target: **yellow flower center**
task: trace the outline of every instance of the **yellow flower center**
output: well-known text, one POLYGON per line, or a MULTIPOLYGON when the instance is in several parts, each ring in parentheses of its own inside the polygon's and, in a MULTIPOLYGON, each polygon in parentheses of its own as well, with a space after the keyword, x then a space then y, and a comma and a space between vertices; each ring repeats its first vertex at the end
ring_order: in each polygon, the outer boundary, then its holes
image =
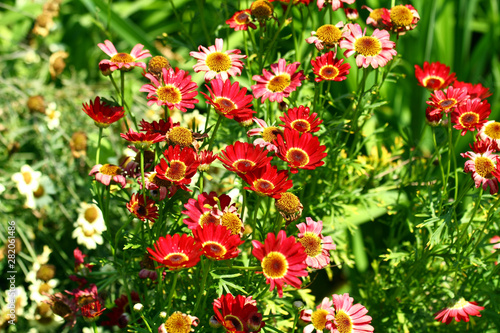
POLYGON ((185 175, 186 169, 186 165, 181 161, 170 161, 170 166, 167 171, 165 175, 169 180, 175 181, 179 181, 183 179, 185 175))
POLYGON ((358 53, 365 56, 373 56, 377 55, 381 52, 382 48, 381 42, 376 38, 374 37, 368 36, 364 36, 357 39, 354 44, 355 50, 358 53))
POLYGON ((32 179, 33 179, 32 176, 31 172, 22 172, 22 174, 24 181, 27 185, 31 183, 32 179))
POLYGON ((220 97, 220 98, 215 99, 214 104, 218 104, 217 111, 223 114, 226 114, 236 109, 236 106, 231 100, 226 98, 220 97))
POLYGON ((318 235, 312 232, 306 232, 303 237, 299 239, 299 242, 303 245, 305 253, 310 257, 315 257, 322 253, 322 249, 321 240, 318 235))
POLYGON ((92 223, 96 221, 99 215, 99 213, 98 208, 92 205, 93 206, 89 206, 84 212, 84 216, 85 220, 89 223, 92 223))
POLYGON ((479 156, 475 158, 474 162, 476 173, 480 175, 483 178, 491 179, 495 177, 491 174, 495 169, 495 165, 491 159, 486 157, 480 156, 479 156))
POLYGON ((339 333, 351 333, 353 332, 352 325, 353 327, 352 322, 350 316, 342 310, 341 310, 336 314, 335 319, 339 333))
POLYGON ((461 309, 468 305, 470 303, 463 298, 460 298, 458 302, 457 302, 452 306, 448 309, 461 309))
POLYGON ((500 123, 498 122, 494 122, 490 123, 485 126, 484 133, 489 137, 495 140, 496 140, 500 139, 500 123))
POLYGON ((221 218, 221 225, 225 226, 227 229, 231 230, 232 235, 240 234, 242 226, 242 222, 240 218, 235 214, 230 212, 224 212, 224 213, 221 218))
POLYGON ((45 283, 44 283, 42 284, 41 284, 38 290, 38 291, 40 294, 45 293, 49 293, 51 289, 51 286, 49 284, 45 283))
POLYGON ((275 205, 277 209, 283 212, 290 214, 296 213, 300 211, 300 207, 301 205, 300 201, 298 197, 292 193, 288 192, 286 192, 281 194, 281 198, 275 201, 275 205))
POLYGON ((272 78, 267 84, 267 89, 273 92, 282 92, 290 85, 291 79, 289 74, 281 74, 272 78))
POLYGON ((168 59, 162 56, 156 56, 152 57, 148 64, 148 71, 152 73, 157 75, 162 74, 162 69, 165 68, 167 69, 171 67, 169 63, 168 59))
POLYGON ((282 134, 282 131, 276 127, 274 126, 269 126, 264 129, 262 133, 262 138, 263 136, 264 141, 268 142, 272 142, 272 141, 277 139, 277 135, 280 134, 282 134))
POLYGON ((250 20, 249 15, 246 13, 245 12, 238 14, 235 18, 236 23, 237 23, 241 25, 247 24, 250 20))
POLYGON ((130 54, 126 53, 118 53, 111 58, 110 61, 116 63, 129 63, 134 61, 134 59, 130 54))
POLYGON ((413 14, 410 9, 403 5, 399 5, 392 8, 391 8, 390 12, 390 16, 392 23, 393 23, 397 26, 401 27, 410 26, 413 20, 413 14))
POLYGON ((286 274, 288 270, 288 263, 285 256, 279 252, 272 251, 265 256, 262 261, 261 265, 263 269, 263 274, 268 278, 276 279, 279 278, 283 278, 286 274))
POLYGON ((182 99, 182 95, 179 89, 176 87, 170 85, 168 86, 163 86, 158 88, 156 92, 157 95, 159 100, 170 103, 175 104, 179 103, 182 99))
POLYGON ((188 317, 180 312, 175 312, 166 320, 165 324, 165 328, 168 333, 189 333, 191 330, 191 322, 188 317))
POLYGON ((199 220, 199 224, 202 226, 203 226, 210 223, 215 223, 216 225, 220 224, 220 223, 219 219, 212 215, 210 211, 208 211, 201 215, 201 216, 199 220))
POLYGON ((100 167, 99 172, 105 175, 114 176, 120 175, 122 171, 121 168, 115 165, 109 164, 105 164, 100 167))
POLYGON ((320 40, 329 45, 333 45, 338 43, 342 36, 342 33, 340 29, 334 25, 328 24, 327 24, 318 28, 316 32, 316 35, 320 40))
POLYGON ((303 150, 298 148, 291 148, 287 151, 286 158, 293 166, 303 167, 302 166, 308 165, 309 161, 309 157, 307 153, 303 150))
POLYGON ((338 76, 339 72, 338 68, 334 66, 330 65, 325 65, 327 66, 323 66, 320 70, 319 73, 321 77, 328 80, 332 80, 336 78, 338 76))
POLYGON ((467 128, 473 126, 473 125, 478 123, 480 119, 478 114, 474 112, 466 112, 462 114, 459 119, 459 122, 463 127, 467 128))
POLYGON ((39 185, 39 186, 35 192, 33 192, 33 194, 35 198, 39 198, 43 196, 45 192, 44 187, 41 185, 39 185))
POLYGON ((253 185, 257 192, 260 193, 264 194, 274 189, 274 185, 269 181, 261 179, 259 179, 255 181, 253 185))
POLYGON ((425 88, 436 90, 441 87, 444 83, 445 82, 443 78, 436 76, 427 76, 422 80, 423 86, 427 87, 425 88))
POLYGON ((227 253, 227 251, 225 247, 219 243, 211 241, 207 241, 202 244, 204 252, 205 252, 208 257, 215 258, 219 258, 223 256, 227 253))
POLYGON ((218 73, 226 71, 230 69, 232 64, 231 59, 226 53, 220 52, 213 52, 208 55, 206 59, 206 65, 208 66, 210 70, 215 72, 218 73))
POLYGON ((311 317, 311 321, 315 329, 323 331, 322 330, 325 328, 327 320, 326 318, 329 312, 327 310, 323 309, 317 309, 312 313, 311 317))
POLYGON ((381 22, 382 18, 383 10, 383 8, 376 8, 378 9, 374 9, 369 15, 369 17, 378 22, 381 22))
MULTIPOLYGON (((165 261, 168 261, 175 267, 189 260, 189 257, 185 254, 181 252, 176 253, 174 252, 175 253, 170 253, 166 256, 164 258, 165 261)), ((170 266, 166 265, 169 267, 172 267, 170 266)))
POLYGON ((303 119, 299 119, 292 121, 291 124, 290 124, 293 129, 302 133, 310 131, 311 127, 310 123, 307 121, 303 119))
POLYGON ((169 132, 168 137, 171 142, 175 145, 179 145, 183 147, 191 146, 193 142, 193 136, 192 132, 189 129, 179 126, 175 127, 173 127, 169 132))
POLYGON ((250 8, 251 12, 251 15, 254 17, 258 20, 264 20, 270 18, 273 13, 274 9, 273 5, 268 1, 266 0, 257 0, 252 3, 250 8))

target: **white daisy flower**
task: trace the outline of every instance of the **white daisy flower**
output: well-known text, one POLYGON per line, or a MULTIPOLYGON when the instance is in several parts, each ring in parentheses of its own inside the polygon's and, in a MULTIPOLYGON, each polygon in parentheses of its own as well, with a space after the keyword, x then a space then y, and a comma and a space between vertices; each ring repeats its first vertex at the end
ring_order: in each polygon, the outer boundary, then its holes
POLYGON ((51 130, 53 130, 59 127, 60 123, 60 118, 61 114, 57 109, 56 111, 57 107, 56 103, 52 102, 51 104, 50 102, 45 112, 46 117, 45 118, 47 122, 47 127, 51 130))
POLYGON ((18 189, 21 194, 25 194, 32 193, 38 189, 39 185, 39 180, 41 177, 41 172, 35 171, 28 165, 23 165, 19 173, 14 173, 12 176, 12 180, 15 182, 18 189))

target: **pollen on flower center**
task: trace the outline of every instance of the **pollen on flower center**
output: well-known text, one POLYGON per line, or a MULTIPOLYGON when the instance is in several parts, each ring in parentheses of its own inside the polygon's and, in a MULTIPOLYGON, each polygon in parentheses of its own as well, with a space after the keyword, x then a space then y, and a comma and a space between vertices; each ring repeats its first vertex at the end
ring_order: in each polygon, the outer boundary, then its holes
POLYGON ((357 39, 354 44, 355 50, 356 52, 365 56, 373 56, 378 55, 381 51, 382 49, 381 42, 376 38, 368 36, 364 36, 357 39))
POLYGON ((109 164, 105 164, 100 167, 99 172, 106 175, 113 176, 120 175, 122 171, 121 168, 115 165, 109 164))
POLYGON ((173 181, 179 181, 183 179, 185 175, 186 167, 186 165, 181 161, 170 161, 170 166, 167 171, 165 175, 167 178, 173 181))
POLYGON ((255 166, 255 163, 253 161, 244 159, 239 159, 233 163, 233 167, 242 173, 245 173, 253 167, 255 166))
POLYGON ((390 13, 390 17, 392 22, 396 25, 400 27, 410 26, 413 20, 413 15, 410 9, 403 5, 399 5, 392 8, 391 7, 390 13))
POLYGON ((491 123, 486 125, 484 131, 485 134, 489 137, 496 140, 500 139, 500 123, 498 122, 493 122, 491 123))
POLYGON ((325 328, 327 320, 326 318, 329 312, 327 310, 323 309, 317 309, 312 313, 311 317, 311 321, 315 329, 319 330, 323 330, 325 328))
POLYGON ((182 96, 180 91, 177 87, 171 86, 162 86, 157 89, 156 94, 158 95, 158 99, 162 101, 170 103, 175 104, 179 103, 182 99, 182 96))
POLYGON ((226 114, 236 109, 236 105, 230 100, 226 98, 220 97, 222 98, 217 98, 214 102, 215 105, 216 103, 219 107, 218 106, 217 111, 221 112, 222 114, 226 114))
POLYGON ((335 319, 339 333, 351 333, 352 331, 352 322, 350 316, 345 313, 345 312, 341 310, 336 314, 335 319))
POLYGON ((22 172, 22 174, 24 181, 26 184, 30 184, 32 180, 32 176, 30 172, 22 172))
POLYGON ((87 208, 84 213, 84 217, 87 222, 92 223, 98 218, 98 209, 94 206, 92 205, 87 208))
POLYGON ((165 261, 169 261, 176 265, 180 264, 189 260, 189 258, 186 254, 182 253, 177 253, 173 252, 175 253, 170 253, 166 256, 164 258, 165 261))
POLYGON ((261 265, 263 269, 263 274, 268 278, 276 279, 279 278, 283 278, 286 274, 288 270, 288 263, 285 256, 281 252, 270 251, 263 259, 261 265))
POLYGON ((272 141, 277 139, 277 135, 281 133, 282 133, 277 127, 273 126, 268 126, 270 127, 267 127, 263 130, 262 135, 263 139, 267 142, 272 142, 272 141))
POLYGON ((241 220, 236 214, 230 212, 226 212, 222 215, 221 220, 221 225, 225 226, 226 228, 230 230, 233 235, 239 234, 241 230, 242 225, 242 221, 241 220))
POLYGON ((444 80, 440 77, 434 76, 426 76, 422 81, 423 85, 427 88, 434 89, 440 87, 444 84, 444 80))
POLYGON ((259 179, 254 182, 254 186, 257 191, 257 192, 264 193, 265 193, 273 189, 274 189, 274 185, 269 181, 261 179, 259 179))
POLYGON ((380 22, 382 18, 383 10, 383 8, 376 8, 378 9, 374 9, 369 15, 369 17, 378 22, 380 22))
POLYGON ((440 102, 439 101, 439 106, 442 108, 446 108, 446 109, 450 108, 455 105, 457 101, 454 99, 447 99, 440 102))
POLYGON ((316 30, 316 36, 322 41, 327 44, 332 45, 338 43, 342 36, 342 33, 340 29, 334 25, 328 24, 327 24, 320 27, 316 30))
POLYGON ((319 73, 323 78, 331 80, 335 79, 338 76, 339 72, 338 68, 334 66, 326 65, 328 66, 324 66, 320 69, 319 73))
POLYGON ((134 60, 134 59, 130 54, 126 53, 118 53, 111 58, 110 61, 116 63, 126 63, 133 62, 134 60))
POLYGON ((298 148, 291 148, 287 151, 286 156, 287 160, 294 166, 299 166, 299 167, 307 165, 309 162, 309 157, 307 153, 303 150, 298 148))
POLYGON ((492 160, 489 158, 481 156, 479 156, 475 158, 474 162, 476 173, 480 175, 481 177, 489 179, 494 178, 493 174, 491 173, 495 170, 495 166, 492 160))
POLYGON ((298 240, 303 245, 305 253, 310 257, 315 257, 320 254, 321 254, 322 251, 321 240, 316 234, 310 232, 306 232, 304 236, 298 240))
POLYGON ((292 128, 302 133, 307 132, 311 129, 311 126, 309 122, 303 119, 299 119, 292 121, 291 124, 290 124, 292 128))
POLYGON ((252 3, 250 7, 251 13, 257 20, 264 20, 268 18, 273 14, 274 8, 272 4, 269 1, 265 0, 257 0, 252 3))
POLYGON ((200 217, 199 222, 200 225, 203 226, 210 223, 215 223, 216 225, 220 224, 220 223, 219 219, 211 214, 211 211, 207 211, 200 217))
POLYGON ((218 73, 226 71, 231 68, 231 58, 226 53, 220 52, 213 52, 208 55, 206 59, 206 63, 210 70, 215 72, 218 73))
POLYGON ((297 196, 292 193, 288 192, 286 192, 281 194, 281 198, 277 200, 275 204, 278 210, 282 211, 286 213, 291 214, 298 212, 300 209, 300 201, 297 196))
POLYGON ((460 124, 465 127, 469 127, 473 125, 478 123, 480 119, 478 114, 474 112, 467 112, 463 114, 462 114, 459 119, 460 124))
POLYGON ((193 135, 192 133, 189 129, 179 126, 173 128, 169 131, 168 136, 169 140, 174 144, 182 146, 182 147, 186 147, 192 145, 193 141, 193 135))
POLYGON ((165 323, 165 328, 167 332, 178 333, 189 333, 191 330, 191 323, 189 319, 184 315, 180 312, 174 312, 167 320, 165 323))
POLYGON ((227 251, 225 247, 220 244, 216 242, 210 241, 209 241, 202 244, 204 251, 208 253, 210 257, 221 257, 225 255, 227 251))
POLYGON ((235 21, 239 24, 246 24, 249 20, 249 16, 248 14, 243 12, 243 13, 238 14, 235 18, 235 21))
POLYGON ((282 92, 290 85, 291 81, 290 75, 286 74, 280 74, 271 79, 267 84, 267 89, 273 92, 282 92))

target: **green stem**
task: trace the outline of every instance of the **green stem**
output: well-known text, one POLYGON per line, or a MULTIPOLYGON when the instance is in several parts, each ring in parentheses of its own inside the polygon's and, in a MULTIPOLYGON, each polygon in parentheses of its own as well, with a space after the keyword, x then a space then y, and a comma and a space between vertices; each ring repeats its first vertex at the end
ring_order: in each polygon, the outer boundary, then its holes
POLYGON ((271 52, 274 48, 273 46, 279 34, 283 28, 284 28, 286 19, 292 7, 293 3, 293 1, 289 1, 288 6, 284 15, 283 16, 278 28, 270 44, 268 45, 266 53, 264 55, 263 62, 261 65, 260 71, 262 71, 263 66, 266 62, 267 58, 271 52))
MULTIPOLYGON (((120 88, 122 107, 126 108, 125 107, 126 105, 125 102, 125 95, 124 97, 125 91, 125 73, 124 71, 120 71, 120 76, 121 90, 120 88)), ((132 111, 131 108, 128 108, 128 111, 130 115, 137 131, 138 128, 137 123, 135 116, 132 111)), ((127 129, 128 131, 128 127, 127 125, 127 129)))
POLYGON ((99 127, 99 132, 97 148, 96 153, 96 164, 99 164, 100 155, 101 141, 102 137, 103 129, 102 127, 99 127))
POLYGON ((201 304, 201 300, 204 299, 205 287, 206 281, 211 268, 212 262, 212 260, 208 259, 208 263, 206 267, 202 267, 205 265, 201 264, 201 269, 203 269, 203 275, 199 291, 200 291, 199 295, 198 295, 196 303, 194 309, 192 313, 195 314, 197 313, 198 309, 201 304))
POLYGON ((140 315, 147 327, 149 332, 152 333, 153 333, 153 332, 149 324, 143 314, 141 313, 140 315))
POLYGON ((214 140, 215 137, 218 129, 224 117, 221 115, 220 114, 216 124, 213 132, 210 139, 208 146, 208 151, 211 151, 214 140))
POLYGON ((167 307, 166 311, 167 315, 168 315, 172 305, 172 299, 175 292, 176 285, 179 273, 179 271, 175 271, 174 274, 173 280, 171 284, 170 291, 167 300, 167 307))
MULTIPOLYGON (((112 75, 109 75, 109 77, 119 97, 122 101, 122 106, 124 106, 123 101, 122 95, 119 88, 118 87, 112 75)), ((128 133, 129 129, 128 123, 126 117, 123 117, 122 119, 124 123, 125 127, 128 133)), ((127 108, 128 110, 128 107, 127 108)))
POLYGON ((93 329, 94 332, 97 333, 98 333, 98 328, 96 322, 97 321, 93 321, 92 323, 93 329))
POLYGON ((170 116, 169 113, 169 109, 167 105, 164 105, 164 113, 165 121, 169 121, 168 120, 170 116))
POLYGON ((241 186, 241 190, 243 197, 243 203, 241 213, 241 219, 243 220, 245 218, 244 215, 247 202, 246 194, 246 190, 244 189, 245 185, 244 181, 242 181, 241 186))

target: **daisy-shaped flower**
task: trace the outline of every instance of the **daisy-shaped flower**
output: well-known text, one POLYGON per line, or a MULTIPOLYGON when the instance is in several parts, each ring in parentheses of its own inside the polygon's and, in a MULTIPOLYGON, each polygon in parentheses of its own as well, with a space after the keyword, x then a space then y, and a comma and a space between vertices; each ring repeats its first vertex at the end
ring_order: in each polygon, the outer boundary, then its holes
POLYGON ((263 76, 255 75, 251 78, 258 83, 251 86, 255 98, 263 97, 260 99, 262 104, 267 98, 272 102, 282 102, 284 98, 289 96, 291 92, 295 91, 297 87, 301 86, 301 81, 306 80, 302 70, 295 72, 300 65, 300 62, 295 62, 289 65, 286 65, 286 59, 280 58, 277 63, 271 64, 271 72, 263 68, 263 76))
POLYGON ((315 78, 315 82, 320 82, 324 80, 329 81, 342 81, 346 79, 346 75, 348 75, 351 67, 349 63, 343 63, 345 59, 336 59, 336 53, 332 51, 327 53, 319 56, 311 60, 311 64, 313 67, 313 71, 316 76, 315 78))
POLYGON ((497 144, 494 140, 492 140, 489 138, 484 139, 484 140, 478 137, 478 138, 473 144, 469 144, 470 148, 476 153, 480 153, 478 154, 484 153, 487 151, 493 152, 497 152, 500 150, 497 144))
POLYGON ((142 68, 145 70, 147 65, 143 62, 137 62, 137 60, 143 59, 152 56, 148 50, 143 50, 144 45, 140 44, 135 45, 130 53, 118 53, 113 43, 107 40, 103 43, 105 44, 99 43, 98 47, 109 56, 112 58, 106 59, 100 61, 99 66, 109 66, 109 70, 112 72, 118 69, 120 70, 127 71, 131 70, 137 66, 142 68))
POLYGON ((245 182, 246 182, 251 186, 243 188, 253 191, 262 196, 268 196, 277 199, 281 198, 281 193, 285 192, 293 186, 292 180, 288 178, 288 171, 284 170, 278 171, 276 166, 272 166, 271 164, 267 164, 265 167, 257 169, 242 175, 241 176, 245 182))
POLYGON ((383 23, 393 31, 402 36, 406 31, 415 29, 417 22, 421 19, 416 9, 412 5, 406 4, 408 5, 398 5, 393 7, 389 10, 387 10, 382 13, 382 19, 383 23))
POLYGON ((162 75, 160 80, 155 76, 149 73, 144 76, 149 79, 150 79, 151 83, 142 86, 139 91, 148 93, 147 97, 149 106, 155 103, 160 106, 166 105, 171 111, 175 108, 184 112, 186 112, 188 108, 193 109, 195 104, 199 102, 198 100, 194 98, 198 93, 197 89, 198 85, 190 79, 192 78, 187 71, 169 68, 170 69, 162 68, 162 75))
POLYGON ((240 295, 233 296, 232 294, 221 295, 221 296, 213 302, 214 318, 217 323, 222 326, 229 332, 258 332, 266 325, 262 320, 262 315, 259 311, 256 305, 256 301, 252 300, 252 296, 247 297, 240 295))
POLYGON ((136 132, 130 128, 127 133, 121 133, 120 136, 124 139, 132 143, 137 149, 142 150, 148 149, 152 144, 160 142, 165 141, 165 135, 159 134, 160 133, 136 132))
POLYGON ((35 171, 28 165, 23 165, 19 173, 14 173, 11 178, 15 182, 19 192, 20 193, 25 195, 34 193, 39 187, 40 185, 40 179, 42 175, 40 171, 35 171))
POLYGON ((201 254, 201 244, 196 242, 194 238, 185 234, 180 235, 175 233, 174 236, 168 235, 164 237, 160 237, 158 241, 154 243, 154 250, 148 247, 147 250, 150 254, 152 259, 158 262, 162 266, 166 267, 170 270, 180 270, 178 269, 193 267, 199 262, 201 254))
POLYGON ((481 83, 475 84, 457 81, 453 81, 453 87, 456 88, 465 88, 467 89, 467 93, 470 97, 471 99, 478 98, 482 100, 486 99, 487 98, 493 94, 490 91, 488 87, 483 87, 481 83))
POLYGON ((158 333, 169 333, 173 332, 178 333, 187 333, 194 331, 193 325, 194 327, 198 326, 199 321, 197 317, 185 314, 176 310, 172 315, 170 315, 164 323, 162 323, 158 329, 158 333))
POLYGON ((302 310, 300 314, 300 319, 309 324, 304 327, 303 333, 312 333, 315 329, 317 333, 323 333, 325 328, 332 331, 333 327, 332 321, 334 317, 334 312, 333 303, 330 299, 325 297, 321 303, 314 311, 308 309, 306 310, 302 310))
POLYGON ((77 243, 84 246, 88 249, 96 249, 98 245, 103 245, 103 240, 102 233, 93 228, 86 225, 82 225, 75 223, 75 228, 72 233, 72 238, 76 239, 77 243))
POLYGON ((243 67, 243 62, 239 59, 243 59, 247 57, 246 55, 240 55, 241 51, 237 49, 230 50, 223 52, 223 39, 217 38, 215 41, 215 45, 210 46, 207 48, 200 45, 198 49, 201 52, 190 52, 190 56, 194 57, 198 62, 192 67, 196 73, 202 71, 206 72, 204 76, 206 83, 214 78, 219 78, 225 81, 231 76, 241 75, 241 70, 243 67))
POLYGON ((255 29, 257 28, 255 24, 251 22, 251 13, 250 9, 244 9, 246 10, 239 11, 235 13, 232 17, 224 22, 227 24, 236 31, 243 30, 248 30, 249 27, 255 29))
POLYGON ((217 155, 214 155, 213 151, 203 150, 198 153, 198 163, 199 161, 198 171, 202 172, 206 172, 209 170, 211 163, 215 161, 217 159, 217 155))
POLYGON ((94 176, 96 180, 107 186, 113 181, 118 184, 125 188, 126 183, 126 178, 122 174, 122 169, 116 165, 110 164, 96 164, 91 170, 89 174, 90 176, 94 176))
MULTIPOLYGON (((153 172, 148 172, 144 174, 145 180, 144 182, 146 187, 151 193, 154 198, 158 198, 159 201, 164 200, 168 196, 169 198, 173 196, 177 190, 176 186, 171 183, 170 181, 162 179, 158 177, 156 172, 152 171, 153 172)), ((142 190, 142 178, 138 182, 142 190)))
POLYGON ((303 206, 301 203, 299 198, 294 194, 290 192, 282 193, 280 198, 275 200, 275 206, 278 211, 286 221, 287 225, 292 222, 298 219, 301 215, 303 210, 303 206))
POLYGON ((469 97, 465 88, 454 88, 451 86, 443 90, 439 90, 431 94, 430 101, 425 102, 436 110, 436 112, 441 112, 448 113, 452 111, 460 105, 464 104, 469 97))
POLYGON ((366 36, 366 27, 363 31, 359 24, 354 24, 348 23, 346 31, 342 34, 345 39, 340 42, 340 47, 347 50, 343 54, 346 57, 356 54, 356 62, 357 66, 366 68, 371 65, 373 68, 384 67, 397 53, 395 49, 395 43, 391 41, 389 33, 385 30, 374 29, 372 36, 366 36))
POLYGON ((74 299, 70 299, 64 294, 59 292, 48 296, 49 300, 44 302, 49 305, 52 311, 57 315, 63 318, 67 322, 66 326, 73 327, 76 323, 76 321, 78 308, 74 299))
MULTIPOLYGON (((161 119, 157 121, 148 122, 143 119, 140 123, 139 126, 141 130, 142 131, 147 133, 148 134, 157 134, 166 135, 168 132, 174 125, 172 118, 168 118, 168 120, 161 119)), ((174 124, 177 125, 179 124, 174 124)))
MULTIPOLYGON (((198 195, 197 199, 190 198, 184 206, 186 210, 180 212, 188 216, 188 218, 183 220, 189 229, 194 230, 199 226, 203 226, 209 224, 220 224, 220 219, 212 214, 213 207, 217 204, 217 200, 227 201, 226 197, 217 198, 216 192, 211 192, 208 194, 204 192, 198 195)), ((231 199, 227 196, 230 202, 231 199)))
POLYGON ((83 111, 90 117, 94 120, 95 125, 101 128, 105 128, 110 126, 113 123, 119 120, 124 117, 125 113, 124 108, 120 106, 112 106, 108 105, 106 101, 101 101, 98 95, 92 103, 92 99, 89 104, 83 103, 83 111))
POLYGON ((264 120, 256 118, 253 118, 253 120, 259 127, 255 129, 252 129, 247 132, 248 137, 259 135, 263 136, 261 138, 255 139, 253 145, 266 148, 268 151, 272 151, 277 152, 278 150, 276 146, 274 145, 273 141, 277 139, 278 135, 282 134, 284 132, 276 126, 268 126, 264 120))
POLYGON ((214 260, 225 260, 237 257, 241 251, 237 247, 244 243, 244 241, 240 239, 240 235, 233 235, 229 229, 222 225, 217 225, 213 223, 210 223, 204 226, 199 225, 196 229, 193 230, 193 235, 196 241, 202 244, 202 253, 207 257, 214 260))
POLYGON ((78 211, 78 217, 75 223, 75 227, 81 226, 83 230, 92 230, 96 233, 100 235, 107 229, 105 223, 104 218, 102 212, 96 204, 92 203, 81 202, 78 211))
POLYGON ((367 9, 370 13, 368 17, 367 16, 366 24, 376 28, 380 28, 383 29, 387 28, 383 22, 382 20, 382 16, 385 11, 387 11, 387 9, 383 8, 379 8, 373 9, 365 5, 362 5, 361 8, 363 9, 367 9))
POLYGON ((272 158, 267 156, 268 151, 260 147, 244 142, 237 141, 232 145, 226 146, 217 157, 223 164, 226 169, 240 174, 244 174, 253 170, 263 167, 271 162, 272 158))
POLYGON ((246 95, 247 89, 243 87, 241 90, 238 81, 231 84, 230 80, 224 80, 217 78, 210 82, 211 88, 207 85, 206 86, 209 91, 210 96, 202 92, 201 93, 207 99, 206 103, 212 105, 218 114, 223 116, 229 119, 233 119, 234 116, 246 117, 250 117, 256 112, 251 109, 253 97, 252 95, 246 95))
MULTIPOLYGON (((423 68, 415 64, 415 75, 418 81, 418 84, 423 87, 433 91, 436 90, 441 90, 447 87, 456 80, 456 76, 455 72, 450 74, 450 68, 444 64, 437 62, 430 63, 426 61, 423 65, 423 68)), ((458 88, 463 88, 461 87, 455 87, 458 88)))
POLYGON ((304 169, 313 170, 317 167, 324 165, 324 161, 320 161, 328 155, 324 152, 327 146, 321 146, 318 138, 307 132, 302 134, 297 131, 285 128, 283 137, 280 134, 274 144, 278 147, 278 151, 277 156, 288 164, 292 173, 297 173, 299 169, 304 169))
POLYGON ((57 108, 56 103, 50 103, 47 108, 45 112, 47 124, 47 127, 51 130, 58 128, 60 124, 60 120, 61 112, 56 109, 57 108))
POLYGON ((497 168, 499 162, 499 158, 496 154, 495 156, 491 151, 487 151, 483 153, 477 153, 470 151, 465 153, 461 153, 461 156, 465 158, 470 158, 465 162, 464 171, 470 173, 475 182, 476 189, 482 186, 483 190, 486 190, 489 185, 490 188, 490 194, 498 193, 498 180, 493 173, 494 173, 497 168))
POLYGON ((83 317, 85 321, 90 322, 92 322, 97 321, 102 314, 106 308, 104 308, 99 300, 95 301, 85 305, 81 308, 81 312, 83 317))
POLYGON ((306 268, 307 266, 305 262, 307 255, 304 251, 302 245, 296 242, 295 236, 287 237, 284 230, 281 230, 276 237, 272 232, 268 234, 263 244, 256 240, 251 241, 253 246, 252 254, 261 262, 262 272, 257 272, 263 274, 266 279, 266 283, 270 284, 270 292, 276 287, 280 298, 283 298, 283 288, 286 284, 296 288, 300 288, 302 282, 299 277, 304 277, 308 275, 306 268))
POLYGON ((155 201, 148 198, 146 198, 146 202, 144 202, 144 197, 138 193, 134 193, 129 201, 126 205, 127 209, 138 218, 143 221, 149 220, 149 221, 153 222, 159 217, 158 213, 158 209, 156 205, 155 206, 155 201))
POLYGON ((456 302, 455 302, 448 307, 434 314, 436 320, 446 324, 450 324, 454 318, 456 322, 463 320, 468 323, 470 319, 469 316, 474 316, 481 317, 480 311, 485 307, 479 306, 477 302, 471 302, 467 301, 462 297, 456 302))
POLYGON ((192 177, 196 174, 199 163, 195 152, 192 148, 188 147, 181 149, 180 145, 176 145, 175 147, 170 146, 163 152, 165 159, 161 159, 160 162, 155 168, 158 177, 171 182, 185 190, 190 191, 185 185, 190 184, 192 177))
POLYGON ((479 138, 482 140, 490 139, 496 143, 497 147, 500 147, 500 122, 499 122, 493 120, 486 122, 479 131, 478 134, 479 138))
POLYGON ((193 146, 197 151, 200 146, 201 143, 197 142, 208 135, 201 135, 197 133, 193 133, 193 131, 188 128, 181 126, 173 125, 175 126, 171 127, 166 137, 170 145, 178 145, 183 148, 193 146))
POLYGON ((296 226, 299 229, 298 240, 303 246, 307 256, 306 262, 308 266, 316 269, 320 269, 327 266, 330 262, 330 250, 335 250, 336 246, 333 242, 331 236, 324 236, 321 234, 323 227, 323 221, 314 222, 310 217, 306 217, 306 223, 301 223, 296 226))
POLYGON ((301 133, 312 132, 316 132, 320 130, 319 125, 324 121, 317 117, 317 113, 310 113, 310 108, 301 105, 297 108, 290 108, 282 117, 278 118, 286 124, 280 126, 294 130, 301 133))
POLYGON ((365 307, 360 304, 353 305, 353 298, 346 293, 342 295, 332 295, 335 311, 334 324, 335 326, 333 330, 334 333, 358 333, 373 332, 374 328, 370 325, 372 318, 365 314, 369 311, 365 307))
POLYGON ((274 7, 270 1, 266 0, 256 0, 251 3, 250 10, 252 17, 259 21, 261 25, 263 25, 265 21, 269 19, 273 16, 274 8, 274 7))
POLYGON ((340 8, 342 8, 344 3, 347 4, 352 4, 356 1, 354 0, 317 0, 317 5, 320 12, 324 7, 325 5, 330 4, 333 11, 335 11, 339 9, 340 8))
POLYGON ((316 48, 320 51, 326 48, 330 48, 337 47, 339 43, 342 38, 342 30, 341 30, 344 26, 344 22, 340 22, 335 25, 330 24, 326 24, 321 26, 315 31, 311 31, 311 37, 306 38, 306 42, 310 44, 314 44, 316 48))
POLYGON ((480 130, 487 121, 487 119, 491 112, 490 104, 486 101, 482 102, 479 98, 476 98, 472 100, 470 99, 466 100, 465 104, 458 106, 451 114, 451 122, 456 125, 452 126, 456 129, 461 130, 461 136, 465 135, 467 131, 475 131, 476 129, 480 130))

